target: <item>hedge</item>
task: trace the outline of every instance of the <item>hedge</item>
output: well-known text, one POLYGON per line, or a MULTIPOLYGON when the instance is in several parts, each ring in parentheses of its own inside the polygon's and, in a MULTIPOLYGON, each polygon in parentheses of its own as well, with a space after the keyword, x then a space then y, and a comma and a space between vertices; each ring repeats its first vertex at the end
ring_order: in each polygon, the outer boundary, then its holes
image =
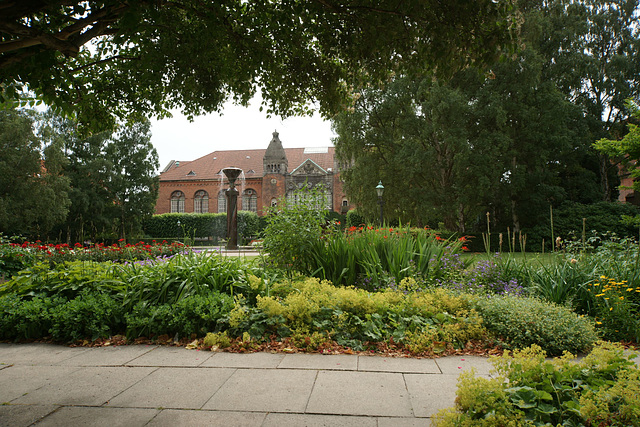
MULTIPOLYGON (((563 241, 581 238, 583 227, 583 218, 585 218, 585 229, 587 238, 596 234, 614 233, 621 237, 638 238, 638 228, 632 225, 628 225, 622 222, 622 216, 627 215, 633 217, 639 215, 640 211, 637 206, 616 202, 600 202, 592 204, 583 204, 572 202, 566 202, 553 209, 553 217, 554 227, 553 238, 560 237, 563 241)), ((552 250, 550 217, 547 220, 534 226, 522 230, 522 237, 526 236, 525 249, 529 252, 541 252, 544 238, 544 252, 552 250)), ((510 251, 507 229, 491 229, 490 252, 498 252, 500 245, 500 233, 502 233, 502 252, 510 251)), ((465 233, 469 240, 466 245, 472 252, 485 252, 484 234, 486 239, 486 229, 478 232, 465 233)), ((442 238, 456 238, 460 233, 438 231, 442 238)), ((521 251, 519 235, 516 235, 513 250, 521 251)))
MULTIPOLYGON (((164 214, 154 215, 143 222, 143 228, 145 235, 155 238, 169 239, 174 238, 182 239, 185 238, 210 238, 214 240, 224 239, 226 236, 226 213, 208 213, 204 214, 186 213, 168 213, 164 214)), ((247 242, 258 237, 259 231, 259 220, 256 213, 247 211, 238 211, 238 231, 239 241, 243 241, 247 242)))

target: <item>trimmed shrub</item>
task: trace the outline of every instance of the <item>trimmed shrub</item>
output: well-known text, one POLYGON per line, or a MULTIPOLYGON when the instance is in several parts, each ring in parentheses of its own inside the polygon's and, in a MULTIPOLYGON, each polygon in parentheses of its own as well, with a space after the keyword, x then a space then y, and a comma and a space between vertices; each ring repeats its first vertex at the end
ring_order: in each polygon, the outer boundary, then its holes
POLYGON ((359 214, 357 210, 353 208, 353 210, 348 211, 346 215, 346 226, 349 227, 359 227, 363 225, 366 225, 366 222, 363 216, 359 214))
MULTIPOLYGON (((168 213, 166 214, 154 215, 144 221, 143 226, 144 234, 156 238, 176 238, 180 239, 207 238, 212 238, 215 240, 224 239, 226 236, 226 213, 208 213, 204 214, 186 213, 168 213)), ((238 228, 239 240, 249 240, 258 236, 260 229, 260 222, 256 213, 247 211, 238 211, 238 228)))
MULTIPOLYGON (((622 216, 637 216, 640 212, 636 206, 617 202, 602 202, 591 204, 583 204, 571 202, 565 202, 553 210, 554 236, 565 240, 573 236, 582 236, 583 218, 586 218, 586 232, 593 231, 599 234, 608 233, 614 233, 621 237, 637 237, 637 227, 622 222, 622 216)), ((551 250, 551 233, 550 222, 546 221, 522 232, 527 234, 527 246, 529 250, 540 251, 542 239, 546 239, 545 250, 551 250)))
POLYGON ((494 296, 477 300, 476 306, 484 321, 484 326, 502 340, 505 347, 512 349, 521 349, 535 344, 551 355, 559 355, 566 351, 575 352, 585 352, 598 340, 593 324, 588 318, 579 316, 567 308, 534 298, 508 296, 494 296))

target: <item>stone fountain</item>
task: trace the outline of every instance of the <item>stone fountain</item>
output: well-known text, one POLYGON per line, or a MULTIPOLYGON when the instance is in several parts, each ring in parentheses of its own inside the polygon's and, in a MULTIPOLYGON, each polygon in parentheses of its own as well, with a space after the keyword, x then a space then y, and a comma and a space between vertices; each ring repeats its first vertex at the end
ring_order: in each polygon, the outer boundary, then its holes
POLYGON ((240 168, 231 167, 222 169, 222 171, 229 181, 229 187, 225 192, 227 200, 227 241, 226 250, 234 250, 238 249, 237 210, 237 198, 239 193, 235 186, 235 182, 242 172, 240 168))

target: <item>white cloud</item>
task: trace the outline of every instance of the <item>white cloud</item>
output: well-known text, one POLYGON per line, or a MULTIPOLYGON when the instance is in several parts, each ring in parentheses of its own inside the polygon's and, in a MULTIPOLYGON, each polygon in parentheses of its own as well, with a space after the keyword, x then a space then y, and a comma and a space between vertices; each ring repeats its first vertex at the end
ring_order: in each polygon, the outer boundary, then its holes
POLYGON ((283 120, 277 117, 267 118, 265 113, 259 111, 259 103, 254 101, 248 108, 226 103, 222 115, 214 114, 197 117, 191 123, 178 112, 174 112, 174 118, 151 121, 152 142, 159 154, 161 170, 172 160, 190 161, 217 150, 232 150, 266 148, 272 137, 272 131, 277 130, 285 148, 330 146, 335 135, 332 131, 329 122, 324 120, 317 114, 311 117, 293 117, 283 120))

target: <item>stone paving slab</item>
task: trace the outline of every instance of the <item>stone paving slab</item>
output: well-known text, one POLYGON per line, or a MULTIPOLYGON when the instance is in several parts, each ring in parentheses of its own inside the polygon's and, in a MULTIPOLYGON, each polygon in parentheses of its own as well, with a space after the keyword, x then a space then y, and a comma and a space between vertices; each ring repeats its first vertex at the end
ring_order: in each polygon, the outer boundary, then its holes
POLYGON ((257 370, 249 369, 238 369, 201 409, 208 410, 226 410, 272 412, 304 412, 313 387, 317 372, 312 370, 266 369, 257 370))
POLYGON ((452 407, 455 400, 457 388, 457 379, 458 375, 445 375, 447 374, 432 375, 404 374, 406 383, 414 413, 416 417, 431 417, 441 409, 452 407))
POLYGON ((147 426, 152 427, 200 426, 249 427, 261 427, 267 413, 257 413, 222 411, 207 411, 177 410, 167 409, 159 413, 147 426))
POLYGON ((39 420, 58 409, 59 407, 55 405, 0 405, 0 427, 26 427, 31 425, 35 422, 39 420))
POLYGON ((195 367, 200 365, 212 356, 212 352, 197 350, 190 350, 180 347, 169 347, 159 346, 135 359, 127 363, 127 366, 150 366, 173 367, 186 367, 188 366, 195 367))
POLYGON ((287 354, 278 366, 278 368, 297 369, 335 370, 357 370, 358 365, 357 358, 350 355, 333 355, 311 354, 287 354))
POLYGON ((431 426, 431 420, 427 418, 419 418, 411 417, 405 418, 377 417, 377 423, 378 421, 377 427, 427 427, 431 426))
POLYGON ((12 403, 29 404, 49 404, 97 406, 105 403, 145 377, 158 368, 150 367, 131 368, 127 367, 88 367, 77 369, 67 375, 59 376, 44 386, 17 399, 12 403))
POLYGON ((196 369, 191 368, 159 368, 137 383, 109 401, 108 406, 155 408, 200 409, 209 399, 229 378, 234 373, 236 369, 222 368, 196 369))
POLYGON ((149 352, 156 349, 156 346, 142 345, 132 345, 130 346, 114 346, 94 348, 89 351, 81 353, 59 363, 63 366, 123 366, 149 352))
POLYGON ((434 359, 422 359, 400 358, 373 356, 358 356, 358 371, 388 372, 411 373, 416 373, 437 374, 441 373, 434 359))
POLYGON ((127 408, 87 407, 80 407, 70 406, 60 408, 37 424, 38 427, 67 427, 72 426, 95 427, 142 427, 146 425, 160 412, 156 409, 127 408))
POLYGON ((340 414, 378 416, 388 416, 409 417, 414 416, 402 373, 372 372, 358 372, 320 371, 306 409, 306 413, 329 414, 340 414))
POLYGON ((634 357, 631 360, 635 362, 638 367, 640 368, 640 353, 637 351, 627 350, 623 353, 625 353, 625 355, 630 355, 634 357))
POLYGON ((213 355, 200 365, 200 367, 220 367, 243 368, 276 368, 285 356, 284 354, 278 353, 272 353, 260 352, 244 354, 221 352, 214 352, 213 355))
POLYGON ((447 374, 458 375, 463 372, 474 368, 476 372, 476 375, 480 375, 489 376, 493 366, 491 363, 489 358, 474 356, 452 356, 443 358, 433 359, 443 374, 447 374))
POLYGON ((58 345, 38 343, 24 344, 10 344, 0 343, 0 363, 22 365, 56 365, 70 358, 89 351, 89 348, 79 347, 67 347, 58 345))
MULTIPOLYGON (((0 371, 0 404, 15 400, 55 381, 59 378, 69 375, 78 370, 78 368, 72 367, 48 366, 36 366, 14 365, 0 371)), ((37 403, 46 403, 44 402, 34 402, 37 403)))
POLYGON ((377 419, 372 417, 346 416, 319 415, 307 414, 291 414, 269 413, 261 427, 299 427, 303 426, 324 427, 377 427, 377 419))

